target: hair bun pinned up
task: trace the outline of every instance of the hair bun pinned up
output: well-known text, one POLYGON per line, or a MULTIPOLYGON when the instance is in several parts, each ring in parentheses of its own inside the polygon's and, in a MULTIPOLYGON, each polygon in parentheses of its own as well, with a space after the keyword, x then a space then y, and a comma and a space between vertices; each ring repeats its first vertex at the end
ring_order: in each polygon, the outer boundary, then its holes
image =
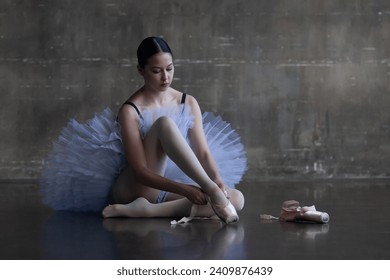
POLYGON ((142 68, 146 65, 149 58, 154 55, 161 52, 165 53, 169 53, 172 55, 171 49, 165 40, 159 37, 153 37, 148 37, 143 40, 140 44, 137 50, 137 54, 138 62, 139 67, 142 68))

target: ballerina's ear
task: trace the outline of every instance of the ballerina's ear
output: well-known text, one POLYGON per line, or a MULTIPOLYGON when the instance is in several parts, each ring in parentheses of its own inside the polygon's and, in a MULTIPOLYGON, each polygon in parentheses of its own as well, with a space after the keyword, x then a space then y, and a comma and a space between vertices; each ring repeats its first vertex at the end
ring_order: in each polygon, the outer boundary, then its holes
POLYGON ((141 73, 139 74, 143 76, 144 74, 144 68, 143 68, 139 65, 137 65, 138 72, 141 73))

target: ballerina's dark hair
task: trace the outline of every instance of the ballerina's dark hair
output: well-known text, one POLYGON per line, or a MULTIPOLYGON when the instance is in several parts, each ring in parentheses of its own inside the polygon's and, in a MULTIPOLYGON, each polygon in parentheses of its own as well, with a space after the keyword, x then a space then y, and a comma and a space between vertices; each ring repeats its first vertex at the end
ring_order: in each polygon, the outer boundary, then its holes
POLYGON ((149 58, 154 55, 161 52, 165 53, 169 53, 172 55, 171 49, 170 48, 166 41, 161 38, 157 37, 146 37, 140 44, 137 50, 137 52, 138 64, 141 69, 146 65, 149 58))

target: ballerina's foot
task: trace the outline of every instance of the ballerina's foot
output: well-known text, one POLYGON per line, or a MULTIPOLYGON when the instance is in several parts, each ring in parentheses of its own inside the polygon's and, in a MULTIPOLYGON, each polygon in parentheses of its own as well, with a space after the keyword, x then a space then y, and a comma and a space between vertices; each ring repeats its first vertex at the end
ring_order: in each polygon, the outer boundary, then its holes
POLYGON ((109 205, 103 209, 102 214, 104 218, 121 217, 134 217, 132 218, 141 217, 145 217, 147 214, 148 206, 150 203, 144 198, 141 197, 128 204, 117 204, 109 205))
POLYGON ((235 208, 234 207, 229 200, 225 197, 221 191, 220 192, 222 195, 222 199, 221 197, 218 193, 214 193, 215 196, 211 200, 210 196, 207 196, 207 199, 215 213, 219 218, 227 224, 230 224, 235 223, 239 221, 239 218, 235 208))
POLYGON ((223 221, 227 224, 231 224, 235 223, 239 221, 239 217, 234 207, 229 200, 228 203, 224 206, 217 205, 210 202, 212 208, 217 216, 223 221))

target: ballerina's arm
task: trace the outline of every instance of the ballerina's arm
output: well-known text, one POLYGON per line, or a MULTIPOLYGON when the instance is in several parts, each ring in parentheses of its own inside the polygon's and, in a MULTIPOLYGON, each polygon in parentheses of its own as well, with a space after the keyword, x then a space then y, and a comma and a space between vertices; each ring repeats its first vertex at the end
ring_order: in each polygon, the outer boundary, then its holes
POLYGON ((121 130, 122 140, 129 165, 137 182, 144 185, 157 189, 179 194, 186 197, 194 203, 199 204, 204 204, 204 195, 199 189, 192 186, 175 182, 168 179, 154 172, 150 169, 148 167, 142 139, 139 130, 139 118, 134 108, 130 106, 123 106, 118 115, 118 120, 121 125, 121 130))

